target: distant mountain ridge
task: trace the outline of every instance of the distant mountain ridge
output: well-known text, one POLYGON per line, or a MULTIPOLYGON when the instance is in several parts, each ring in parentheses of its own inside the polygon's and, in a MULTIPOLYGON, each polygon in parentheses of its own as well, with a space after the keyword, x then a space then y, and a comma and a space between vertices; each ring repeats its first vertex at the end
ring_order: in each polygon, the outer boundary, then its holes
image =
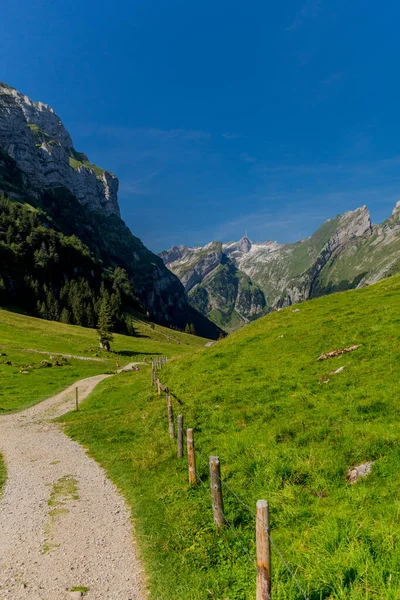
POLYGON ((232 331, 272 310, 331 292, 365 286, 400 271, 400 202, 398 202, 390 218, 380 225, 373 225, 366 205, 328 220, 310 237, 295 243, 281 244, 272 241, 254 243, 246 236, 237 242, 212 242, 203 247, 173 246, 170 250, 159 253, 165 265, 179 277, 184 286, 191 304, 216 323, 228 331, 232 331))
POLYGON ((167 269, 160 258, 147 249, 139 239, 133 235, 121 219, 117 196, 118 180, 115 175, 90 163, 88 157, 74 148, 71 137, 58 116, 48 105, 32 100, 6 84, 0 82, 0 302, 4 305, 20 306, 34 315, 57 319, 67 312, 71 323, 93 326, 97 324, 98 302, 104 290, 126 310, 140 310, 159 323, 182 329, 191 322, 198 334, 214 338, 218 337, 220 330, 188 304, 184 290, 178 278, 167 269), (73 290, 79 289, 81 296, 77 307, 73 290))

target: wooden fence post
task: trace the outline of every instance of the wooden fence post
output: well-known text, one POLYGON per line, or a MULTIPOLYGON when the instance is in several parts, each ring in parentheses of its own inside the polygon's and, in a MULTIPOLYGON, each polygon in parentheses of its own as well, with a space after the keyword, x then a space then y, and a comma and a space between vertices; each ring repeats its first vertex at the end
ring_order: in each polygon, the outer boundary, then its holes
POLYGON ((161 393, 161 384, 159 379, 157 377, 157 382, 158 394, 160 397, 161 393))
POLYGON ((220 471, 220 464, 219 457, 215 456, 209 456, 210 474, 210 482, 211 488, 214 522, 219 528, 223 527, 224 523, 222 489, 220 471))
POLYGON ((171 399, 169 395, 167 395, 168 401, 167 399, 168 405, 168 414, 169 426, 170 438, 173 439, 175 438, 175 430, 174 423, 173 410, 172 403, 171 399))
POLYGON ((78 387, 76 387, 75 390, 76 393, 75 394, 76 411, 80 410, 79 409, 78 396, 78 387))
POLYGON ((182 458, 183 456, 183 416, 181 413, 177 418, 177 426, 178 430, 177 437, 177 454, 178 458, 182 458))
POLYGON ((256 600, 271 600, 271 558, 269 532, 269 507, 267 501, 263 500, 259 500, 256 505, 256 512, 257 516, 256 523, 256 537, 257 559, 257 573, 256 600))
POLYGON ((186 433, 187 437, 187 446, 188 460, 189 482, 190 484, 194 484, 196 481, 196 465, 195 461, 194 440, 193 429, 189 428, 186 433))

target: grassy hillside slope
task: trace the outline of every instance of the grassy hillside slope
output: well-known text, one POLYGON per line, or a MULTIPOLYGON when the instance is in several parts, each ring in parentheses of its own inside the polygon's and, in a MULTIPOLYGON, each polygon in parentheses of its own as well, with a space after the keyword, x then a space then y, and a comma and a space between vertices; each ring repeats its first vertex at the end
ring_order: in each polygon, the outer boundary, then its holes
MULTIPOLYGON (((128 374, 111 382, 103 382, 77 413, 66 416, 68 434, 85 444, 122 490, 132 505, 138 537, 149 574, 151 597, 158 600, 253 600, 255 571, 249 556, 254 557, 254 517, 228 489, 224 490, 225 513, 232 527, 221 532, 213 528, 206 457, 216 453, 221 459, 223 480, 251 509, 259 498, 270 500, 272 536, 310 599, 400 599, 400 530, 398 491, 400 484, 399 414, 400 326, 399 303, 400 277, 395 277, 365 289, 338 294, 300 304, 298 313, 291 308, 266 316, 212 347, 171 362, 162 372, 162 380, 173 391, 176 412, 183 412, 186 426, 195 427, 199 474, 205 485, 188 486, 186 461, 175 458, 175 443, 169 440, 164 397, 160 398, 149 389, 149 373, 143 370, 134 381, 128 374), (375 460, 371 476, 352 485, 345 480, 348 467, 375 460), (358 351, 319 362, 320 353, 360 343, 358 351), (340 367, 346 368, 334 375, 330 374, 340 367)), ((273 593, 276 600, 303 598, 274 549, 273 560, 273 593)))
POLYGON ((102 373, 115 371, 117 360, 121 366, 131 361, 138 361, 158 355, 175 356, 204 345, 207 340, 177 332, 133 317, 133 323, 138 337, 133 337, 116 334, 111 353, 101 352, 98 347, 98 334, 95 330, 34 318, 0 309, 0 414, 12 410, 25 408, 56 393, 81 378, 102 373), (68 357, 67 362, 58 359, 60 366, 51 366, 57 359, 57 354, 68 354, 89 358, 85 361, 68 357), (49 366, 43 365, 44 360, 49 366))

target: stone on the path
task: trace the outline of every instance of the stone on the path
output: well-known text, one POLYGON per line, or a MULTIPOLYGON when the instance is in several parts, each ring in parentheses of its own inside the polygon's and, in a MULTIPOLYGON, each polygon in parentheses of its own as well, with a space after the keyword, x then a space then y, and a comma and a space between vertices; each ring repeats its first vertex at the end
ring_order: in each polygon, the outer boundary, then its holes
POLYGON ((76 599, 74 600, 79 599, 83 597, 83 593, 80 591, 73 591, 71 592, 70 593, 70 598, 71 600, 76 599))

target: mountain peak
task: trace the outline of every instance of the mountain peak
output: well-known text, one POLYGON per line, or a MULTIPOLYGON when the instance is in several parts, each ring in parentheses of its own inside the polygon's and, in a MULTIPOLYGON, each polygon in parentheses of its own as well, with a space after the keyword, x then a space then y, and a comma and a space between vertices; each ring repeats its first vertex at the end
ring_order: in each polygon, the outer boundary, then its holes
POLYGON ((248 253, 250 250, 252 246, 252 243, 250 239, 245 234, 240 240, 238 244, 238 248, 241 252, 246 253, 248 253))
POLYGON ((392 212, 392 216, 400 214, 400 201, 398 201, 395 206, 392 212))

